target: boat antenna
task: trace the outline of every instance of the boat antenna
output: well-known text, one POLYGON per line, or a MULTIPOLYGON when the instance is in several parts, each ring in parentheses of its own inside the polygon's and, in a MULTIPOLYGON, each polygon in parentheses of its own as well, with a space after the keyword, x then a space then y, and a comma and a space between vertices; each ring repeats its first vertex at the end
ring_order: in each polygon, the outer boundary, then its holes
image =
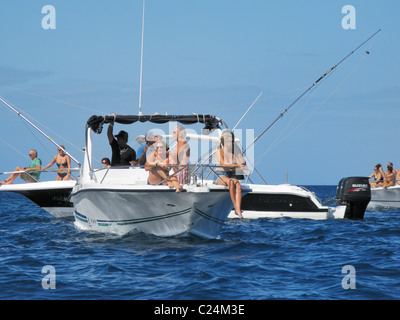
POLYGON ((6 106, 9 108, 38 131, 44 136, 49 139, 52 143, 56 145, 56 146, 64 151, 64 153, 68 154, 78 165, 81 165, 79 161, 77 160, 68 152, 57 143, 49 136, 45 133, 39 128, 35 125, 20 112, 13 107, 1 97, 0 98, 0 102, 1 102, 6 106))
POLYGON ((141 107, 142 105, 142 80, 143 62, 143 48, 144 30, 144 26, 145 8, 145 0, 143 0, 143 9, 142 24, 142 28, 141 47, 141 56, 140 75, 140 79, 139 98, 139 115, 142 115, 141 107))
POLYGON ((300 99, 316 85, 324 78, 329 74, 348 58, 367 42, 375 36, 382 30, 380 29, 377 31, 368 38, 354 49, 337 63, 327 71, 312 84, 298 97, 282 112, 278 115, 276 119, 265 128, 253 141, 243 152, 244 153, 263 135, 281 118, 285 115, 285 113, 289 111, 289 109, 295 105, 300 99))

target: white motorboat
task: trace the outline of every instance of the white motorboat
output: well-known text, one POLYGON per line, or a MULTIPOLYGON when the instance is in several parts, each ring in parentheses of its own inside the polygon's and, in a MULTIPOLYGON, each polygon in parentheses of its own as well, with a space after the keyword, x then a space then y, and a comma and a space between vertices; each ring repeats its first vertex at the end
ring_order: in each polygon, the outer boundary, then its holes
MULTIPOLYGON (((55 180, 51 181, 41 181, 33 183, 15 184, 0 185, 0 192, 12 192, 21 194, 57 218, 62 217, 67 217, 73 215, 73 206, 70 200, 70 195, 72 188, 76 185, 76 180, 66 180, 60 181, 55 180)), ((39 128, 35 125, 22 114, 21 111, 16 110, 12 105, 0 97, 0 102, 11 110, 55 145, 69 155, 71 159, 81 166, 79 161, 74 158, 74 157, 39 128)), ((1 174, 10 174, 14 172, 3 172, 1 174)), ((70 172, 77 170, 73 168, 69 168, 70 172)), ((51 172, 55 170, 44 170, 47 172, 51 172)))
MULTIPOLYGON (((101 133, 103 123, 114 121, 121 124, 149 121, 156 123, 165 123, 169 121, 177 121, 185 124, 204 123, 209 131, 219 127, 222 121, 216 117, 207 115, 173 116, 123 116, 119 116, 91 117, 88 121, 86 132, 86 144, 83 169, 77 184, 73 189, 71 197, 74 207, 75 224, 78 228, 108 233, 125 234, 132 231, 137 231, 162 236, 172 236, 184 234, 193 234, 203 238, 216 238, 220 230, 232 208, 232 204, 227 187, 213 184, 206 184, 191 178, 191 183, 185 184, 182 192, 176 193, 175 190, 163 185, 152 186, 147 184, 148 172, 138 167, 111 167, 106 169, 94 170, 92 164, 92 132, 101 133)), ((243 189, 244 194, 250 190, 245 185, 243 189)))
MULTIPOLYGON (((243 217, 247 219, 270 218, 276 218, 285 217, 296 218, 317 219, 317 220, 334 218, 339 219, 345 218, 346 205, 330 206, 323 206, 314 193, 302 187, 287 184, 277 185, 263 185, 249 184, 251 191, 242 198, 243 217)), ((239 218, 232 211, 227 218, 239 218)))
POLYGON ((73 205, 70 200, 70 196, 72 189, 77 182, 73 180, 68 180, 64 181, 48 181, 32 183, 1 185, 0 192, 11 192, 21 194, 42 208, 55 217, 59 218, 68 217, 73 215, 73 205))
POLYGON ((380 187, 371 189, 371 199, 369 204, 367 208, 368 210, 391 209, 396 209, 400 208, 400 185, 394 185, 396 186, 385 187, 387 188, 380 187))

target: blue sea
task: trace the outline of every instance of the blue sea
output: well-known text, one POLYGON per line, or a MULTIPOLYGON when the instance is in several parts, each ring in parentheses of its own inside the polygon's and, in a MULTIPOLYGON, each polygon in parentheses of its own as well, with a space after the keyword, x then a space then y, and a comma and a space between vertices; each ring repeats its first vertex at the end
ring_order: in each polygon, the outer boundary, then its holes
MULTIPOLYGON (((54 218, 22 196, 10 193, 0 193, 0 300, 101 300, 268 300, 272 299, 319 300, 361 300, 400 299, 400 210, 378 211, 367 211, 363 221, 339 220, 318 220, 284 218, 251 220, 229 220, 223 227, 217 240, 205 240, 193 237, 178 237, 162 238, 140 233, 118 236, 81 231, 75 228, 72 219, 60 219, 54 218)), ((310 186, 310 190, 314 191, 321 200, 335 195, 336 186, 310 186)))

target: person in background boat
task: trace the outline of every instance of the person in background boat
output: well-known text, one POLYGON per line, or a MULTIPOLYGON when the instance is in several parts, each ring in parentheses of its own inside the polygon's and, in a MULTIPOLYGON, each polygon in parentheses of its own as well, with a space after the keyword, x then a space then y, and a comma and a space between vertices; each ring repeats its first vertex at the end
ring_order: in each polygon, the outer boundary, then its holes
POLYGON ((39 179, 42 162, 37 156, 37 150, 33 149, 31 149, 29 153, 29 157, 31 158, 31 162, 29 166, 30 167, 16 167, 13 173, 5 180, 0 182, 0 185, 11 184, 13 184, 17 177, 19 176, 25 181, 29 183, 37 182, 39 179), (23 171, 25 172, 20 172, 23 171))
POLYGON ((190 147, 186 140, 186 130, 181 126, 177 126, 173 131, 173 139, 177 141, 176 149, 172 152, 171 152, 169 157, 169 161, 171 165, 184 165, 178 167, 176 166, 172 168, 174 172, 179 172, 174 176, 176 176, 180 184, 187 184, 189 176, 188 171, 188 166, 190 158, 190 147))
POLYGON ((370 181, 370 184, 372 188, 382 187, 381 186, 383 185, 384 175, 383 177, 383 172, 380 171, 382 167, 380 163, 379 163, 375 166, 374 167, 374 172, 369 176, 370 180, 372 178, 376 179, 374 181, 370 181))
POLYGON ((102 158, 101 162, 104 168, 106 168, 111 166, 110 159, 106 157, 104 158, 102 158))
POLYGON ((398 170, 393 170, 394 174, 395 172, 396 178, 396 184, 400 185, 400 169, 396 169, 398 170))
POLYGON ((70 173, 71 175, 70 167, 71 169, 71 161, 69 155, 65 154, 64 152, 65 148, 64 145, 60 145, 61 148, 57 148, 58 153, 49 164, 44 167, 43 170, 45 170, 52 166, 52 165, 56 164, 58 168, 57 174, 56 181, 66 180, 70 180, 71 178, 70 173))
POLYGON ((243 218, 242 214, 241 205, 242 194, 241 193, 241 185, 239 180, 244 180, 243 169, 247 166, 239 147, 235 142, 234 134, 230 130, 226 130, 221 135, 219 148, 216 153, 216 159, 219 165, 225 167, 217 170, 220 177, 216 183, 220 185, 227 185, 229 189, 232 202, 233 202, 235 213, 241 218, 243 218))
POLYGON ((168 147, 165 141, 161 139, 156 142, 155 145, 156 150, 148 155, 147 158, 145 170, 149 171, 148 184, 153 185, 158 185, 161 181, 165 180, 162 184, 167 184, 170 188, 175 187, 177 192, 181 192, 183 188, 179 183, 176 177, 174 176, 169 177, 169 173, 170 169, 169 164, 169 156, 167 151, 168 147))
POLYGON ((140 147, 139 148, 137 154, 138 156, 137 161, 138 165, 145 165, 147 157, 147 152, 151 152, 155 150, 153 144, 160 139, 160 137, 156 135, 151 131, 147 131, 145 138, 145 142, 147 142, 140 147))
POLYGON ((387 187, 394 186, 396 183, 396 175, 393 171, 393 164, 389 162, 386 173, 383 173, 383 171, 382 167, 380 167, 380 171, 382 174, 384 178, 383 184, 381 185, 385 188, 387 187))
POLYGON ((111 166, 124 166, 135 165, 137 164, 136 157, 136 153, 134 149, 127 145, 128 139, 128 133, 122 130, 114 137, 113 133, 114 121, 112 121, 109 125, 107 132, 108 139, 112 150, 111 166))
POLYGON ((392 167, 393 171, 393 172, 395 175, 395 185, 398 184, 400 184, 400 180, 399 182, 400 176, 400 172, 399 168, 398 170, 395 170, 392 162, 388 162, 388 165, 386 166, 390 167, 388 166, 392 167))

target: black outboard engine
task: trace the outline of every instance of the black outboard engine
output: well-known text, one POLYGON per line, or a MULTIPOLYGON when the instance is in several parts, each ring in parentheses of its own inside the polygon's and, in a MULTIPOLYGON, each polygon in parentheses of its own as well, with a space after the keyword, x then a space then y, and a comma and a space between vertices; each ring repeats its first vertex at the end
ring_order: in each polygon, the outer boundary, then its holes
POLYGON ((342 205, 346 205, 346 209, 344 217, 346 219, 363 219, 366 208, 371 198, 371 190, 368 177, 350 177, 341 179, 337 187, 336 199, 336 203, 342 205))

